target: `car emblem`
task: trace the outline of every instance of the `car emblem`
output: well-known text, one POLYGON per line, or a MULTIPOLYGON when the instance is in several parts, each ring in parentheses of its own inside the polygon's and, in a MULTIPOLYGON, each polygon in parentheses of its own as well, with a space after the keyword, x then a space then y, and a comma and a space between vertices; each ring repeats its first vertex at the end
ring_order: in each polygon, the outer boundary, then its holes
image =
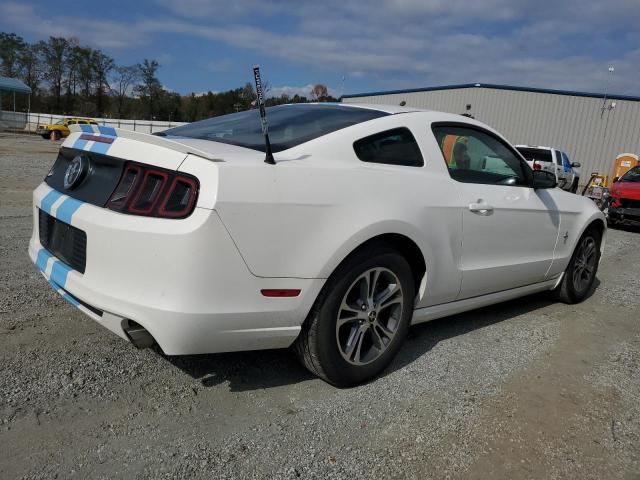
POLYGON ((87 157, 83 156, 76 156, 67 167, 64 178, 64 189, 70 190, 78 186, 84 180, 89 169, 89 161, 87 157))

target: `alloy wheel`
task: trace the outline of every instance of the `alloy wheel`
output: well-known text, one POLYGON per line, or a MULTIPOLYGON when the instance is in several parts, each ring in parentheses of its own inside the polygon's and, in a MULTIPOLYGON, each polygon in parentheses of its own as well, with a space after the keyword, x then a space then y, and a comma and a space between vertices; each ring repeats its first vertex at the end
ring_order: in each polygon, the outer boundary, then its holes
POLYGON ((576 257, 574 262, 572 279, 574 288, 577 292, 581 292, 587 289, 591 283, 596 270, 597 254, 597 246, 595 241, 592 236, 587 236, 582 241, 577 252, 576 257))
POLYGON ((348 288, 339 307, 336 325, 336 338, 340 353, 347 362, 354 365, 366 365, 378 359, 389 347, 399 328, 403 310, 403 292, 401 284, 397 276, 391 270, 384 268, 372 268, 361 274, 348 288))

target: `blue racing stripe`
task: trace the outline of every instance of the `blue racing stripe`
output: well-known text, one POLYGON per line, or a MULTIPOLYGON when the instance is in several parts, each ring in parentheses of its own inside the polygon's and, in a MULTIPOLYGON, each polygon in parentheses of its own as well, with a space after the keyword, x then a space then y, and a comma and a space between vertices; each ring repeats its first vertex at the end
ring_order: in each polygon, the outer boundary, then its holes
POLYGON ((65 292, 62 292, 61 294, 64 299, 68 302, 75 307, 77 307, 79 306, 79 302, 74 298, 72 296, 65 292))
POLYGON ((47 264, 48 261, 53 255, 43 248, 38 251, 38 253, 35 262, 36 266, 43 272, 45 271, 47 264))
POLYGON ((106 154, 109 149, 111 146, 111 144, 99 142, 95 142, 93 146, 90 149, 90 151, 95 153, 106 154))
POLYGON ((79 149, 83 150, 88 142, 87 141, 80 138, 78 138, 74 143, 71 147, 75 149, 79 149))
POLYGON ((58 208, 55 215, 56 218, 65 223, 70 224, 73 216, 78 209, 85 203, 71 197, 67 197, 58 208))
POLYGON ((52 206, 63 194, 55 190, 51 190, 42 200, 40 206, 41 210, 45 211, 46 213, 50 213, 52 206))
POLYGON ((50 280, 64 288, 66 283, 68 274, 72 269, 68 266, 59 260, 56 260, 53 265, 50 277, 50 280))
POLYGON ((94 133, 94 131, 91 125, 85 124, 81 124, 79 125, 83 133, 94 133))
POLYGON ((48 280, 48 282, 55 291, 59 294, 68 302, 74 306, 77 307, 79 306, 79 302, 72 296, 66 292, 57 284, 53 281, 52 280, 48 280))
POLYGON ((108 126, 98 126, 98 129, 101 134, 108 135, 115 137, 117 137, 117 134, 115 128, 108 126))

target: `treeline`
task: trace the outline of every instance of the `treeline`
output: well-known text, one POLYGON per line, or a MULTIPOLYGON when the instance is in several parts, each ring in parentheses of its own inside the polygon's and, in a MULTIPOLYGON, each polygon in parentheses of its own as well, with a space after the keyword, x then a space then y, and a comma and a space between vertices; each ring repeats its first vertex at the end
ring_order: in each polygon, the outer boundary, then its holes
MULTIPOLYGON (((255 92, 251 82, 232 90, 214 93, 183 95, 165 89, 158 77, 159 63, 152 59, 145 59, 140 63, 129 65, 117 65, 112 58, 100 50, 81 45, 77 38, 54 37, 31 44, 14 33, 0 32, 0 75, 20 79, 32 89, 31 102, 31 111, 38 112, 81 116, 180 121, 188 122, 251 108, 255 105, 255 92)), ((319 83, 310 90, 309 97, 297 95, 291 97, 284 95, 265 99, 268 106, 286 103, 300 103, 310 101, 337 101, 328 94, 327 87, 319 83)), ((14 104, 10 95, 3 95, 1 108, 11 110, 14 104)), ((27 107, 26 101, 19 95, 17 109, 24 112, 27 107)), ((267 95, 270 84, 263 82, 267 95)))

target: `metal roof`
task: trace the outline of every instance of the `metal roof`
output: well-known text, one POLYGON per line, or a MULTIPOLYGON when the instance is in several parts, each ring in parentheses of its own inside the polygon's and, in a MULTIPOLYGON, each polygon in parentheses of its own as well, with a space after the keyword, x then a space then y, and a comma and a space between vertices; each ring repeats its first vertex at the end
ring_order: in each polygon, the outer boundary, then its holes
POLYGON ((0 76, 0 91, 6 91, 19 93, 30 94, 32 93, 32 89, 21 81, 15 78, 6 77, 0 76))
MULTIPOLYGON (((565 90, 544 89, 538 88, 503 85, 474 83, 464 84, 439 86, 400 90, 381 91, 373 92, 343 95, 342 98, 352 98, 393 94, 397 94, 446 90, 472 88, 482 88, 517 91, 552 94, 582 97, 603 98, 605 94, 603 93, 581 92, 565 90)), ((640 101, 640 96, 633 96, 610 94, 606 94, 608 99, 617 100, 640 101)))

